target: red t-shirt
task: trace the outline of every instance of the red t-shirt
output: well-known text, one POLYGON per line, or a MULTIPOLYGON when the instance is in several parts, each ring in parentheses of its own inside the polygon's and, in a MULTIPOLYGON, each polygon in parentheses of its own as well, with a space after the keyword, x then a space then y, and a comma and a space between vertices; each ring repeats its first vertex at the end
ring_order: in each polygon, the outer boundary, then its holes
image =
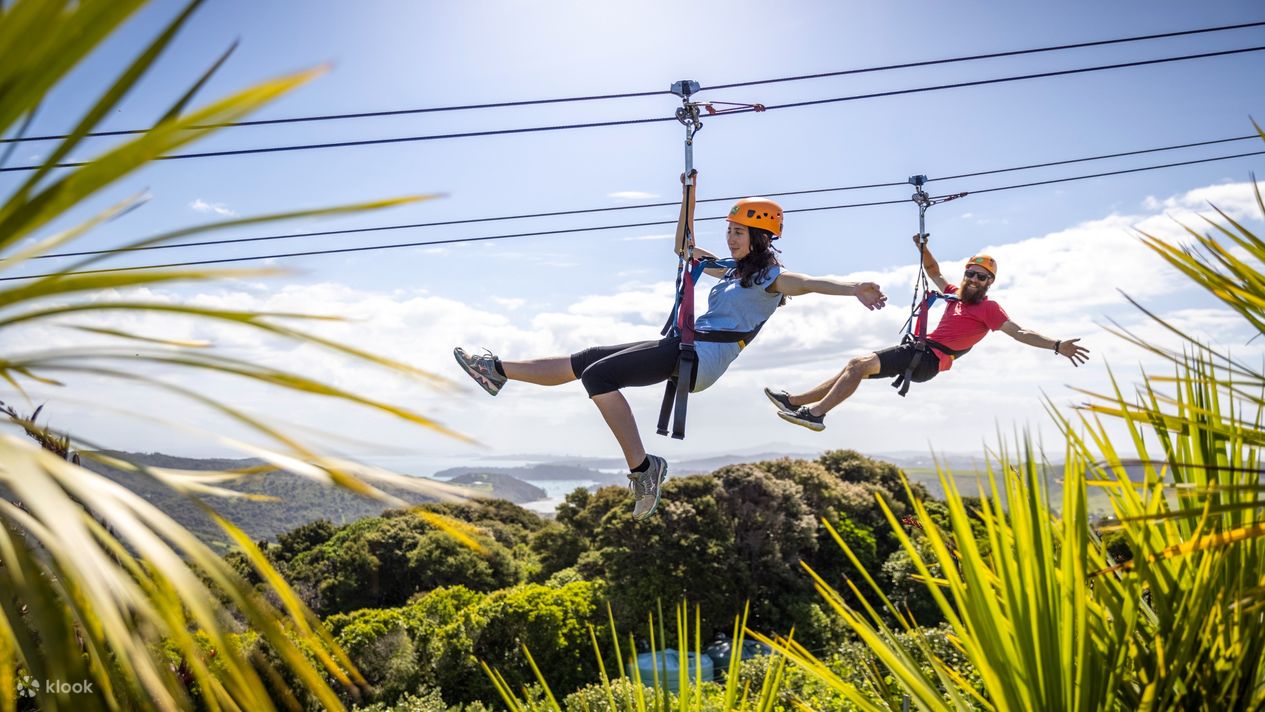
MULTIPOLYGON (((1003 308, 996 302, 985 297, 981 302, 972 305, 961 301, 949 301, 935 330, 928 335, 928 339, 955 350, 967 349, 974 346, 990 331, 997 330, 1010 319, 1003 308)), ((945 371, 951 368, 954 359, 946 354, 940 354, 940 371, 945 371)), ((944 294, 955 294, 958 290, 957 285, 947 285, 944 294)))

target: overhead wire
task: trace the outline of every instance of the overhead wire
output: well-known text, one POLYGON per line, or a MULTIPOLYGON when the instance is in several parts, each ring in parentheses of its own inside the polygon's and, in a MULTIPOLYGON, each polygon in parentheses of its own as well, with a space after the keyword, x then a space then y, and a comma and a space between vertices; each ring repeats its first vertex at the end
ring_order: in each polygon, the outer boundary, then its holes
POLYGON ((1071 177, 1043 180, 990 188, 969 191, 969 195, 976 195, 1015 189, 1062 183, 1095 178, 1129 174, 1161 169, 1199 164, 1261 155, 1265 155, 1265 150, 1207 158, 1190 160, 1129 169, 1123 169, 1071 177))
MULTIPOLYGON (((677 121, 673 116, 500 129, 496 129, 376 139, 361 139, 344 141, 197 152, 160 156, 153 160, 180 160, 301 151, 375 145, 383 145, 462 138, 481 137, 667 122, 677 121)), ((961 82, 778 104, 766 104, 759 107, 726 111, 726 115, 829 104, 1005 83, 1202 59, 1265 51, 1265 45, 1242 48, 1086 67, 961 82)), ((28 172, 45 168, 40 165, 1 167, 0 172, 28 172)), ((72 168, 87 165, 88 161, 57 163, 55 168, 72 168)))
MULTIPOLYGON (((558 217, 651 208, 674 207, 680 204, 676 201, 566 210, 402 224, 234 238, 122 248, 53 253, 34 257, 33 259, 48 259, 167 249, 174 249, 258 242, 406 229, 438 227, 549 217, 558 217)), ((929 178, 928 182, 940 181, 997 174, 1198 147, 1248 140, 1260 139, 1260 135, 1252 134, 1243 136, 1216 139, 1039 163, 929 178)), ((907 185, 907 181, 898 181, 787 191, 757 193, 764 197, 782 197, 903 186, 907 185)), ((697 203, 731 202, 745 196, 726 196, 717 198, 697 199, 697 203)))
MULTIPOLYGON (((1243 23, 1074 43, 927 60, 792 76, 708 85, 701 90, 715 90, 872 73, 886 71, 1054 52, 1222 32, 1265 26, 1265 20, 1243 23)), ((672 93, 665 90, 654 90, 552 98, 503 101, 432 107, 340 113, 229 122, 196 128, 244 127, 385 117, 474 110, 658 96, 672 93)), ((0 143, 16 143, 67 139, 68 134, 0 138, 0 143)), ((142 134, 150 129, 122 129, 87 133, 86 137, 104 137, 142 134)))
POLYGON ((955 63, 1026 55, 1160 39, 1265 26, 1265 21, 1222 26, 1075 43, 1027 49, 1003 51, 935 60, 925 60, 855 69, 816 73, 784 77, 703 86, 700 91, 717 90, 852 75, 884 71, 933 66, 955 63))
MULTIPOLYGON (((0 277, 0 281, 25 280, 74 275, 236 263, 307 256, 339 254, 510 239, 535 236, 569 234, 638 227, 674 225, 677 220, 666 220, 626 224, 562 229, 498 235, 339 248, 231 258, 223 258, 67 272, 20 276, 0 277)), ((1135 168, 1110 171, 967 191, 970 196, 1015 189, 1127 174, 1255 156, 1265 155, 1265 150, 1191 160, 1135 168)), ((905 204, 908 200, 888 200, 784 210, 785 213, 804 213, 886 205, 905 204)), ((696 222, 723 220, 727 215, 696 218, 696 222)))

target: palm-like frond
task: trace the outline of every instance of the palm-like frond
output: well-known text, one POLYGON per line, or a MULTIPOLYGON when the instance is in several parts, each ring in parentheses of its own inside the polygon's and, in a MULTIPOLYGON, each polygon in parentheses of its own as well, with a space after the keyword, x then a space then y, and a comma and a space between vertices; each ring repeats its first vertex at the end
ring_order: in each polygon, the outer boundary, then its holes
MULTIPOLYGON (((94 693, 73 698, 74 709, 269 709, 280 703, 337 708, 364 683, 347 658, 256 547, 235 525, 217 516, 205 499, 232 493, 221 486, 246 472, 182 473, 114 461, 110 464, 148 477, 197 501, 254 566, 281 608, 274 607, 186 529, 126 489, 16 435, 0 435, 0 546, 0 710, 13 710, 18 670, 35 679, 92 683, 94 693), (233 640, 236 619, 259 635, 286 669, 280 672, 233 640)), ((156 314, 236 327, 337 352, 367 365, 443 387, 449 383, 411 365, 302 330, 296 324, 330 317, 203 308, 126 297, 129 288, 277 274, 275 270, 176 269, 112 270, 100 264, 111 257, 217 229, 386 208, 434 196, 416 196, 205 223, 134 240, 113 254, 91 254, 54 273, 25 278, 39 259, 73 245, 104 223, 132 214, 148 197, 137 194, 56 235, 40 235, 54 220, 158 158, 256 110, 322 73, 319 68, 267 81, 191 110, 194 95, 227 57, 231 48, 186 90, 152 128, 68 169, 53 167, 83 149, 83 139, 136 87, 201 3, 193 0, 96 96, 70 132, 0 205, 0 330, 49 323, 127 344, 128 364, 110 347, 17 351, 11 338, 0 355, 0 376, 20 398, 32 384, 70 386, 86 375, 156 386, 219 412, 266 439, 263 445, 217 436, 215 440, 283 469, 377 498, 386 505, 407 506, 376 484, 401 485, 434 497, 460 497, 464 491, 333 458, 262 419, 191 388, 150 375, 157 368, 231 376, 268 388, 340 400, 454 437, 463 437, 412 409, 337 388, 318 379, 225 356, 210 342, 130 332, 86 321, 106 313, 156 314), (104 290, 123 290, 124 296, 96 299, 104 290)), ((145 2, 141 0, 20 0, 0 6, 0 136, 16 125, 27 126, 44 96, 145 2)), ((427 511, 418 514, 469 545, 476 546, 471 527, 427 511)), ((41 689, 39 705, 52 710, 72 702, 41 689)), ((66 438, 65 449, 91 446, 86 440, 66 438)), ((34 423, 9 413, 23 428, 34 423)))

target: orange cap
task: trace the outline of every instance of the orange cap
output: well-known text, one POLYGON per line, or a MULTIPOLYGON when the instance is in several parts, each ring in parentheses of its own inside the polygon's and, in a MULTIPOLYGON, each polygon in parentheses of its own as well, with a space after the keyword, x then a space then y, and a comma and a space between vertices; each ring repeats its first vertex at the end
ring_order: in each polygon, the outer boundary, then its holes
POLYGON ((990 256, 983 254, 971 257, 966 264, 980 266, 992 274, 995 279, 997 272, 997 261, 990 256))
POLYGON ((739 199, 731 209, 727 218, 728 222, 769 231, 775 238, 780 236, 783 225, 783 211, 777 203, 766 198, 756 197, 739 199))

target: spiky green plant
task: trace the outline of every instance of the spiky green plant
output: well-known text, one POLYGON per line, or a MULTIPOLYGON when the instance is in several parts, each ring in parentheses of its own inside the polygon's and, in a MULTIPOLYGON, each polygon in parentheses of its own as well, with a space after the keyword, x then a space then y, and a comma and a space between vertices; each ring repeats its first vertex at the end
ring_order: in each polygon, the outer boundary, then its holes
MULTIPOLYGON (((217 485, 245 473, 189 473, 112 463, 138 471, 198 501, 246 555, 281 603, 275 608, 195 536, 143 499, 24 438, 20 432, 0 432, 0 487, 11 499, 0 500, 0 710, 14 710, 19 673, 31 680, 90 684, 91 694, 64 695, 39 685, 37 702, 42 709, 271 709, 277 700, 339 709, 338 686, 353 695, 363 681, 338 646, 242 531, 216 515, 204 496, 231 493, 217 485), (231 637, 235 617, 245 621, 283 662, 285 676, 259 658, 249 660, 231 637), (180 666, 169 664, 168 650, 179 654, 180 666)), ((23 348, 18 338, 0 338, 1 401, 23 400, 31 384, 74 387, 75 377, 89 375, 160 388, 216 410, 259 435, 260 443, 249 444, 209 434, 271 465, 400 505, 371 482, 377 480, 418 487, 415 481, 327 456, 269 423, 208 395, 153 376, 156 368, 231 375, 265 387, 342 400, 456 437, 436 422, 403 407, 336 388, 319 380, 224 355, 211 344, 182 342, 61 320, 114 313, 156 314, 221 323, 339 352, 363 363, 438 384, 440 380, 407 365, 308 333, 292 325, 313 315, 263 313, 157 303, 117 295, 129 288, 275 274, 258 270, 174 269, 111 271, 97 264, 108 255, 93 255, 45 277, 0 281, 0 335, 9 336, 20 326, 53 323, 112 338, 119 347, 23 348)), ((197 108, 188 107, 222 57, 179 98, 152 129, 115 144, 87 162, 59 168, 152 67, 199 4, 193 0, 114 78, 106 83, 73 128, 15 188, 0 197, 0 276, 29 275, 32 260, 79 240, 104 222, 121 218, 144 200, 130 197, 70 229, 45 235, 52 222, 154 160, 254 111, 321 73, 320 68, 270 80, 197 108)), ((24 134, 44 97, 140 8, 145 0, 22 0, 0 4, 0 137, 24 134)), ((215 229, 384 208, 431 197, 414 197, 213 222, 138 239, 124 249, 148 246, 215 229)), ((434 514, 425 517, 471 543, 460 527, 434 514)), ((62 439, 65 448, 92 449, 90 442, 62 439)), ((0 148, 0 163, 8 162, 15 142, 0 148)))
MULTIPOLYGON (((657 663, 650 680, 645 680, 636 661, 638 657, 635 639, 630 635, 627 641, 627 666, 613 615, 608 607, 608 630, 617 674, 609 673, 596 630, 590 627, 590 635, 600 674, 600 686, 604 699, 604 710, 632 712, 767 712, 784 707, 778 705, 786 659, 777 655, 763 677, 760 690, 752 690, 739 675, 748 610, 735 619, 731 656, 723 688, 703 679, 700 611, 695 607, 692 625, 689 607, 682 603, 676 607, 676 650, 694 655, 694 665, 682 664, 678 668, 674 686, 669 679, 665 653, 669 650, 662 609, 648 616, 647 640, 650 654, 657 663)), ((484 663, 483 668, 511 712, 565 712, 550 688, 545 675, 536 665, 529 650, 524 645, 523 652, 543 693, 543 704, 530 702, 529 690, 516 691, 501 673, 484 663)))
MULTIPOLYGON (((918 623, 889 601, 838 534, 835 540, 857 568, 862 583, 845 582, 863 604, 855 609, 826 581, 813 575, 820 593, 881 662, 901 697, 868 694, 842 679, 804 649, 785 639, 771 641, 795 663, 865 710, 898 710, 906 697, 914 708, 930 710, 1149 710, 1166 709, 1251 710, 1265 708, 1265 500, 1260 455, 1265 444, 1265 371, 1203 344, 1158 317, 1150 316, 1186 343, 1180 352, 1156 346, 1116 325, 1109 330, 1171 363, 1172 375, 1148 376, 1134 393, 1125 393, 1114 379, 1112 393, 1086 393, 1090 400, 1071 418, 1048 406, 1066 439, 1061 501, 1051 501, 1048 465, 1026 441, 1014 452, 1000 451, 988 471, 977 513, 968 511, 951 473, 940 472, 949 514, 947 529, 936 528, 921 502, 913 505, 925 531, 910 535, 880 499, 879 503, 952 629, 957 646, 980 678, 977 686, 920 641, 918 623), (1091 522, 1086 504, 1090 486, 1107 488, 1115 516, 1107 522, 1091 522), (1097 534, 1120 531, 1133 555, 1130 561, 1113 561, 1097 534), (971 532, 972 517, 984 521, 988 546, 981 546, 971 532), (1123 424, 1128 439, 1112 438, 1111 423, 1123 424), (905 630, 914 643, 902 643, 896 633, 905 630)), ((1265 333, 1265 241, 1219 210, 1209 235, 1190 230, 1195 245, 1186 247, 1144 234, 1143 243, 1239 314, 1259 333, 1265 333)))

